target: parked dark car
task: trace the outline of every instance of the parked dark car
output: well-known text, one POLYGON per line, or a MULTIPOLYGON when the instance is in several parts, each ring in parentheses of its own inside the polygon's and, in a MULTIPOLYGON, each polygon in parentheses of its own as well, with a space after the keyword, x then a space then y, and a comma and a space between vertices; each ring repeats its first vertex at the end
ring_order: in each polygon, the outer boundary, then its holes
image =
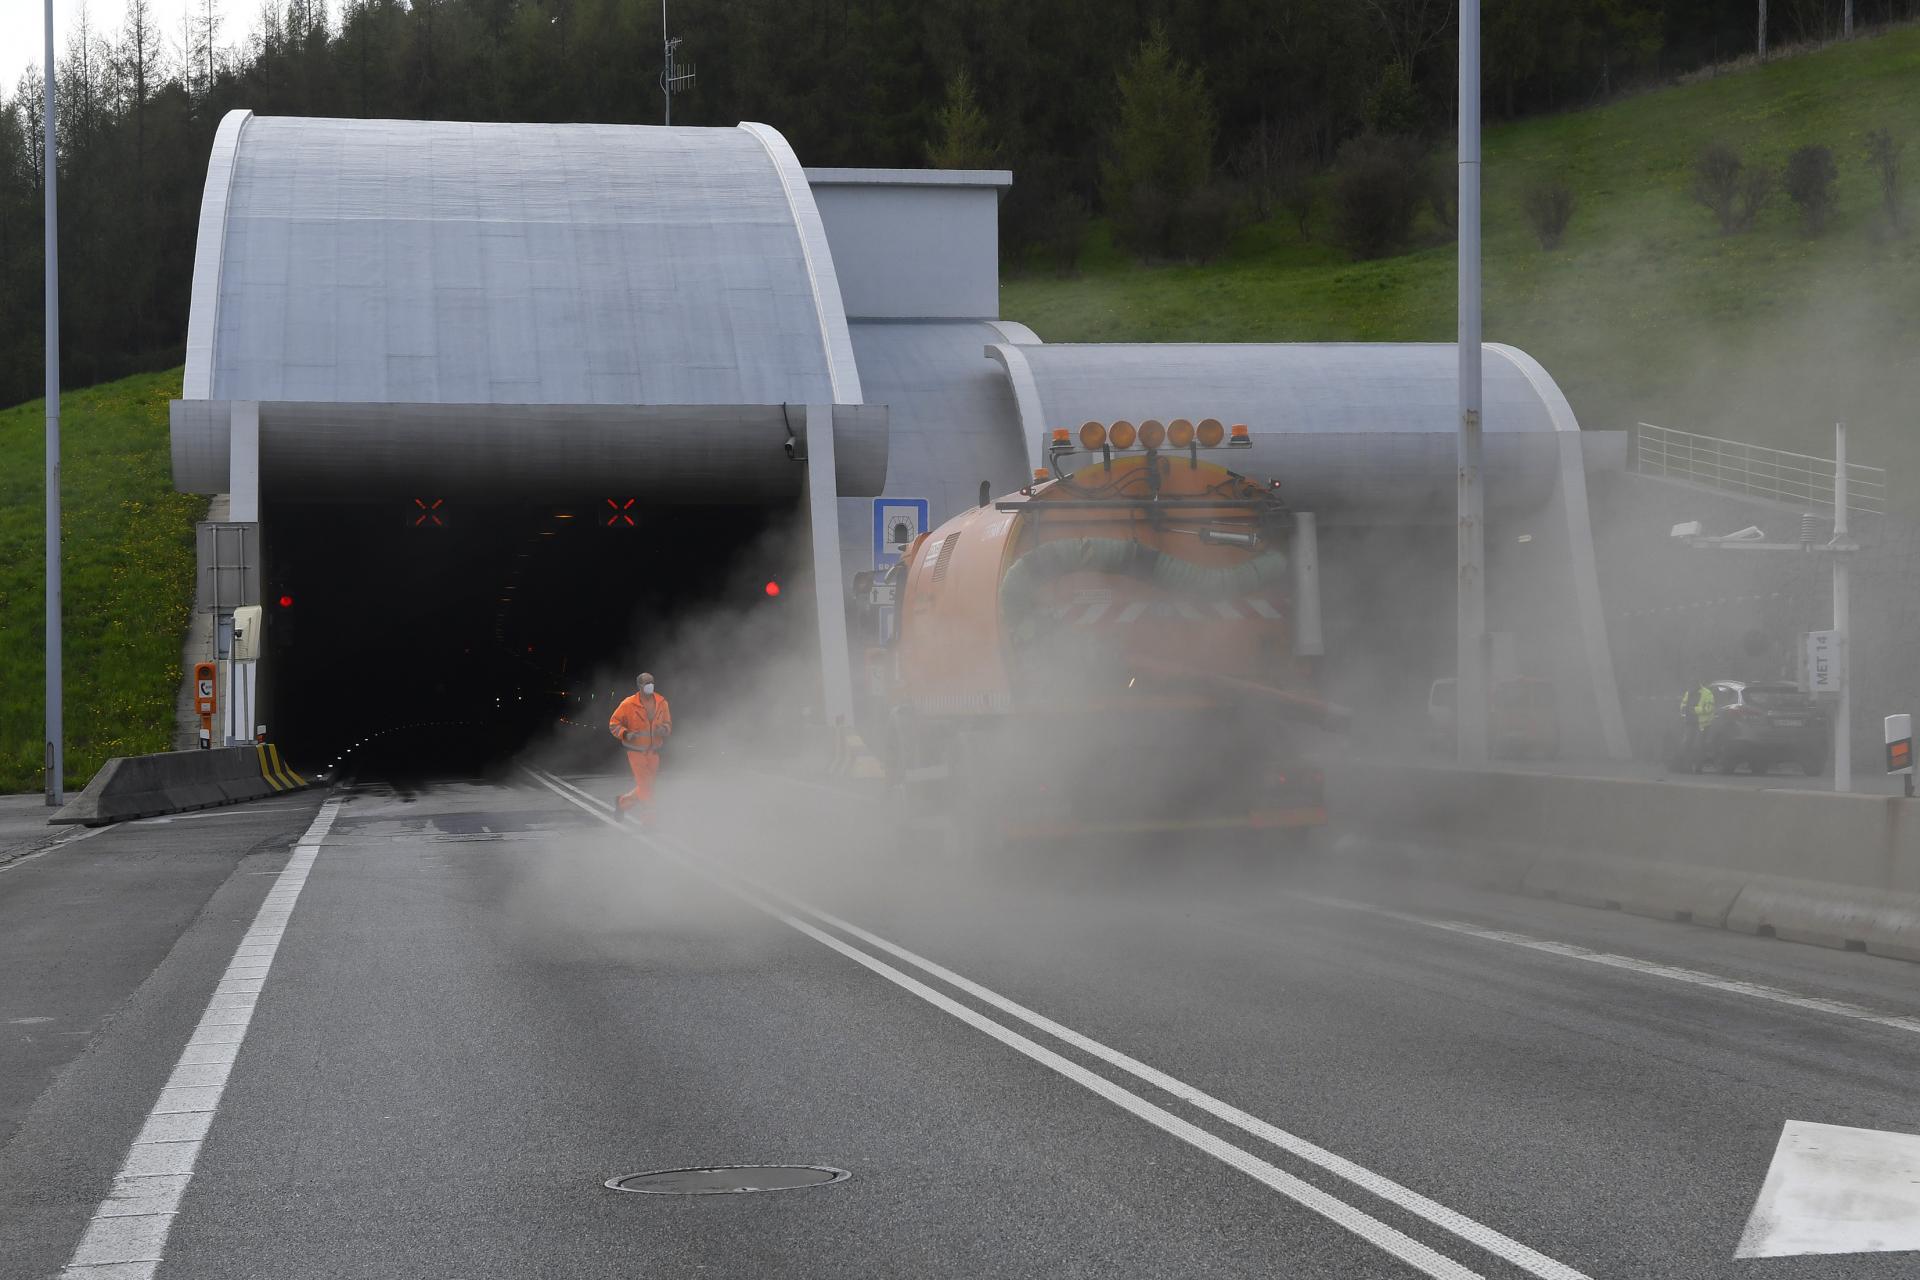
POLYGON ((1720 680, 1709 683, 1715 702, 1714 716, 1697 751, 1688 755, 1684 723, 1676 713, 1677 730, 1668 749, 1668 767, 1693 773, 1705 768, 1731 774, 1743 766, 1760 775, 1781 764, 1796 764, 1805 775, 1822 773, 1829 758, 1831 728, 1828 714, 1811 695, 1791 683, 1720 680))

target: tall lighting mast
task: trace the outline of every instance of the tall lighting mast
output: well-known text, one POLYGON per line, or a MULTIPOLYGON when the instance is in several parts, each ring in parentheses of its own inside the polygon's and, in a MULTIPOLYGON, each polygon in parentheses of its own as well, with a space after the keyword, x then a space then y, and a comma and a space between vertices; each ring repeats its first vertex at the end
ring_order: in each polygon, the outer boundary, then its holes
POLYGON ((44 158, 45 362, 45 797, 50 807, 64 805, 63 652, 61 556, 59 345, 57 227, 56 81, 53 0, 46 0, 44 59, 44 158))
POLYGON ((1480 0, 1461 0, 1459 13, 1458 232, 1458 466, 1457 601, 1455 710, 1457 762, 1470 767, 1487 761, 1488 680, 1481 411, 1482 405, 1480 145, 1480 0))

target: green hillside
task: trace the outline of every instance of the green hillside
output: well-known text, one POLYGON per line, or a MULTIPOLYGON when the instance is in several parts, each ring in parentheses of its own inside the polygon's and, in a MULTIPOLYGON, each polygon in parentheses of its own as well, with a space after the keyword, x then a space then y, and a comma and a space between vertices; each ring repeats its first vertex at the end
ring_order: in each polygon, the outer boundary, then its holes
MULTIPOLYGON (((1531 351, 1556 376, 1589 428, 1620 428, 1641 420, 1822 453, 1837 417, 1858 425, 1858 461, 1894 465, 1915 449, 1906 426, 1920 397, 1920 363, 1912 355, 1920 329, 1920 29, 1907 29, 1566 115, 1536 119, 1489 131, 1484 145, 1486 336, 1531 351), (1826 232, 1809 238, 1785 193, 1777 194, 1752 232, 1726 237, 1688 194, 1695 155, 1717 139, 1778 170, 1799 145, 1825 144, 1839 160, 1838 209, 1826 232), (1871 128, 1885 128, 1904 143, 1908 235, 1889 234, 1863 141, 1871 128), (1552 176, 1568 181, 1579 201, 1563 248, 1542 252, 1521 213, 1525 190, 1552 176)), ((1383 261, 1355 262, 1327 243, 1324 206, 1307 240, 1279 221, 1248 228, 1224 260, 1204 266, 1139 267, 1114 252, 1098 229, 1074 279, 1040 274, 1011 277, 1003 290, 1002 315, 1028 323, 1047 341, 1451 340, 1455 331, 1455 248, 1449 241, 1383 261)))
MULTIPOLYGON (((172 491, 166 406, 180 391, 180 370, 134 377, 63 395, 63 512, 67 742, 66 771, 69 784, 81 784, 110 756, 167 749, 170 741, 182 643, 190 612, 194 568, 193 523, 204 514, 206 500, 172 491)), ((0 410, 0 791, 38 790, 42 785, 43 697, 43 400, 0 410)))

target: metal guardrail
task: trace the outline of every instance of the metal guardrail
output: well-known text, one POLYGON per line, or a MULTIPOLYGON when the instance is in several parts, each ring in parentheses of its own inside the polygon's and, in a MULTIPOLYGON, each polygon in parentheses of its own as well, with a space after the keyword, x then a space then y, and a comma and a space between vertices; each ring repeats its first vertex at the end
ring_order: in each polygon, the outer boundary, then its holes
MULTIPOLYGON (((1833 507, 1835 460, 1640 423, 1633 434, 1630 470, 1689 481, 1732 492, 1772 499, 1831 514, 1833 507)), ((1847 463, 1848 511, 1863 514, 1885 514, 1888 496, 1887 473, 1884 468, 1847 463)))

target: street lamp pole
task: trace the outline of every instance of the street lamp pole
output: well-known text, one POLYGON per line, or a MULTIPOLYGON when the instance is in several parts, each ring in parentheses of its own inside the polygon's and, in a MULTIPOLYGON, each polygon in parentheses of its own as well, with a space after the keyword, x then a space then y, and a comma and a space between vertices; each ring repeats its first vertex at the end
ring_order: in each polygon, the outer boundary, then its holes
POLYGON ((1485 648, 1486 612, 1482 438, 1480 47, 1480 0, 1461 0, 1459 21, 1458 224, 1458 406, 1457 470, 1458 476, 1456 672, 1456 747, 1459 764, 1478 767, 1487 761, 1488 667, 1485 648))
POLYGON ((62 617, 59 358, 57 227, 56 81, 53 0, 46 0, 44 59, 44 137, 45 381, 45 795, 49 807, 64 805, 63 652, 62 617))

